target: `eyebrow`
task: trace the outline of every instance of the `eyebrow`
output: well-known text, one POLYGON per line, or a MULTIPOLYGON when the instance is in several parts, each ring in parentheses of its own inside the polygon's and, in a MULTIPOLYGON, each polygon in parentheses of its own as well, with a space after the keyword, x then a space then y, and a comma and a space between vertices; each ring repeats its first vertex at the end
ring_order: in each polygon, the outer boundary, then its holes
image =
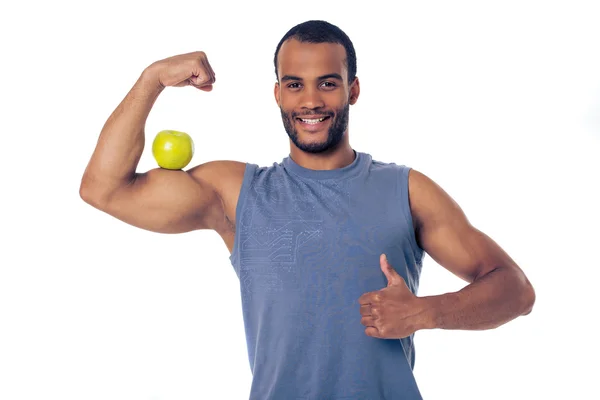
MULTIPOLYGON (((324 75, 318 77, 317 80, 332 79, 336 79, 341 81, 342 79, 341 75, 336 73, 332 73, 324 75)), ((295 80, 298 81, 303 81, 303 79, 299 77, 290 75, 285 75, 281 78, 282 82, 295 80)))

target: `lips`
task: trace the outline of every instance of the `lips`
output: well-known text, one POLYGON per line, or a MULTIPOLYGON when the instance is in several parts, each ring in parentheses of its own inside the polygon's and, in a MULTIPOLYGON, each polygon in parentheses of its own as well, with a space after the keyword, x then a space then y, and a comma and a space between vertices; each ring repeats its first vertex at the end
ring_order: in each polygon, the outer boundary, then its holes
POLYGON ((306 115, 308 116, 304 116, 296 117, 296 119, 302 122, 307 123, 317 123, 322 122, 331 116, 327 115, 306 115))
POLYGON ((326 115, 320 116, 311 115, 309 116, 296 117, 296 121, 307 131, 315 132, 320 130, 325 127, 325 126, 332 117, 326 115))
POLYGON ((319 123, 322 122, 327 119, 331 117, 328 116, 312 116, 308 117, 297 117, 298 120, 304 123, 313 124, 319 123))

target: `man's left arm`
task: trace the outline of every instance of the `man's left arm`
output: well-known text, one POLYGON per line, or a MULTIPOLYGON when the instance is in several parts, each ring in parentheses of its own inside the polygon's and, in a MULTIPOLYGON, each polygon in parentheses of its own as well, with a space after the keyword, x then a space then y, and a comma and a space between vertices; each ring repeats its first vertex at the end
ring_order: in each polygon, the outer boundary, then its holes
POLYGON ((363 294, 359 299, 361 319, 367 335, 379 338, 402 338, 422 329, 482 330, 495 328, 531 311, 535 300, 535 291, 522 270, 506 252, 488 236, 471 225, 458 204, 438 185, 425 175, 412 169, 409 174, 409 197, 416 238, 423 250, 439 264, 468 283, 464 288, 458 291, 439 295, 418 297, 411 292, 403 279, 388 262, 384 254, 380 258, 381 269, 388 281, 388 286, 380 290, 363 294))
POLYGON ((531 311, 535 300, 535 291, 522 270, 501 247, 488 236, 471 225, 458 204, 438 185, 425 175, 412 169, 409 174, 409 192, 412 215, 416 226, 415 233, 420 246, 439 264, 457 276, 468 282, 467 286, 457 292, 419 298, 424 311, 420 317, 426 316, 416 327, 431 328, 473 330, 493 329, 531 311))

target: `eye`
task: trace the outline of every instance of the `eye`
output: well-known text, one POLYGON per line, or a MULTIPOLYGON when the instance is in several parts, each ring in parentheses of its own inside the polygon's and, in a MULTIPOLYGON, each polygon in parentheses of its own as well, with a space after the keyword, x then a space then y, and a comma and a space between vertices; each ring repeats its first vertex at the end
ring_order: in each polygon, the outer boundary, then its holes
POLYGON ((300 87, 300 83, 298 82, 293 82, 287 85, 287 87, 291 89, 298 89, 300 87))
POLYGON ((321 84, 321 85, 326 88, 330 89, 331 88, 335 88, 337 86, 334 82, 328 81, 326 81, 321 84))

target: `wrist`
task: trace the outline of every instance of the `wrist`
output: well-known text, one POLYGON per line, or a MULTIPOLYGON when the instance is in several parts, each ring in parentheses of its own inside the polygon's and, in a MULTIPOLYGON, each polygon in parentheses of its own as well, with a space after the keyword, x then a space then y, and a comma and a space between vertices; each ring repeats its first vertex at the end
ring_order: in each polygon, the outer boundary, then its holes
POLYGON ((448 329, 448 323, 450 315, 456 312, 461 300, 460 292, 451 292, 446 294, 424 297, 425 309, 424 313, 426 316, 424 320, 425 329, 448 329))
POLYGON ((418 326, 418 330, 435 329, 439 327, 440 315, 440 296, 426 296, 419 298, 422 303, 422 311, 418 326))
POLYGON ((142 73, 139 79, 139 83, 145 88, 151 91, 159 93, 166 88, 160 81, 159 76, 156 65, 152 64, 146 68, 142 73))

